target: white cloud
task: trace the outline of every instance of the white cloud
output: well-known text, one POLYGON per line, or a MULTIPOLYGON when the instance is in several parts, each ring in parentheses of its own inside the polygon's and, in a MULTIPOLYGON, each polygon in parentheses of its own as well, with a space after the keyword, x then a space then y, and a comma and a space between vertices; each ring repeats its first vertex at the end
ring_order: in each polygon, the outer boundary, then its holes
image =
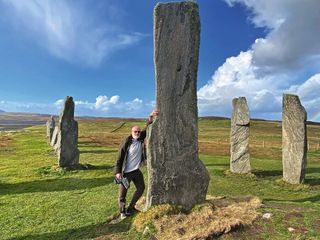
POLYGON ((320 94, 319 96, 320 88, 320 74, 316 74, 310 78, 305 82, 299 86, 294 86, 290 88, 287 92, 291 92, 296 94, 300 97, 302 102, 304 106, 308 111, 308 119, 314 121, 320 121, 320 94))
POLYGON ((16 30, 27 34, 35 42, 48 50, 53 55, 71 62, 79 62, 91 66, 98 66, 102 60, 107 57, 113 52, 139 42, 145 35, 141 33, 134 32, 130 33, 124 31, 117 21, 118 12, 122 11, 109 1, 101 6, 95 5, 86 6, 83 1, 73 1, 61 0, 57 1, 45 0, 30 0, 26 1, 14 0, 0 0, 0 7, 2 7, 2 15, 16 26, 16 30), (95 12, 89 10, 95 8, 95 12), (100 18, 103 14, 104 18, 100 18))
POLYGON ((56 112, 57 110, 57 102, 53 104, 47 104, 31 102, 26 103, 9 101, 0 101, 0 109, 9 112, 21 112, 40 113, 47 113, 56 112))
POLYGON ((64 101, 63 99, 58 99, 58 100, 54 102, 54 106, 56 106, 58 108, 62 108, 64 101))
POLYGON ((281 111, 281 97, 274 94, 268 90, 265 89, 260 91, 256 92, 251 100, 252 105, 251 106, 251 110, 256 112, 269 113, 276 113, 281 111))
POLYGON ((137 98, 130 101, 121 101, 119 95, 115 95, 110 98, 104 95, 101 95, 96 98, 96 102, 92 103, 86 101, 85 104, 80 105, 76 105, 76 110, 75 110, 78 115, 104 116, 127 117, 143 117, 148 116, 148 113, 152 111, 152 106, 148 103, 144 103, 141 99, 137 98))
POLYGON ((273 94, 277 89, 279 83, 275 82, 272 76, 266 76, 258 79, 255 72, 256 68, 252 63, 252 51, 242 52, 236 57, 229 57, 224 64, 218 68, 210 81, 206 85, 199 89, 198 94, 199 109, 200 115, 207 115, 213 112, 224 115, 231 115, 232 99, 236 97, 244 96, 247 98, 250 110, 253 110, 257 112, 264 112, 262 111, 274 112, 274 109, 279 110, 280 103, 273 94), (271 104, 266 108, 263 103, 268 100, 271 104))
POLYGON ((120 97, 117 95, 111 97, 110 100, 106 95, 102 96, 101 95, 96 98, 95 107, 95 108, 99 110, 99 109, 104 111, 107 112, 110 108, 111 107, 119 102, 120 97))
POLYGON ((226 0, 227 3, 232 4, 240 3, 245 5, 252 13, 250 19, 255 26, 268 28, 270 32, 264 39, 260 39, 254 43, 252 47, 253 51, 253 60, 255 65, 260 67, 265 71, 292 71, 294 68, 301 67, 311 60, 320 55, 320 33, 319 29, 320 15, 320 2, 316 0, 300 1, 302 0, 263 0, 259 1, 253 0, 226 0))
POLYGON ((316 74, 310 78, 305 82, 297 88, 296 93, 304 99, 307 100, 312 100, 316 98, 320 98, 320 74, 316 74))
POLYGON ((106 100, 107 102, 107 97, 105 96, 98 96, 96 99, 95 107, 98 109, 99 108, 103 105, 106 100))
POLYGON ((127 110, 132 112, 133 113, 138 111, 144 107, 143 105, 143 101, 140 99, 136 98, 133 100, 125 103, 125 105, 127 110))
POLYGON ((258 1, 252 0, 224 0, 231 6, 239 3, 245 6, 250 12, 249 20, 257 27, 265 27, 268 31, 265 38, 257 39, 248 51, 242 52, 237 56, 228 58, 225 63, 216 70, 210 81, 198 90, 199 109, 200 115, 221 115, 230 116, 232 105, 231 101, 234 97, 245 96, 253 116, 258 117, 263 116, 267 118, 280 117, 282 94, 288 91, 298 94, 308 111, 312 111, 319 88, 319 79, 318 74, 306 81, 310 76, 320 72, 320 33, 319 29, 320 15, 320 2, 316 0, 301 1, 297 0, 262 0, 258 1))

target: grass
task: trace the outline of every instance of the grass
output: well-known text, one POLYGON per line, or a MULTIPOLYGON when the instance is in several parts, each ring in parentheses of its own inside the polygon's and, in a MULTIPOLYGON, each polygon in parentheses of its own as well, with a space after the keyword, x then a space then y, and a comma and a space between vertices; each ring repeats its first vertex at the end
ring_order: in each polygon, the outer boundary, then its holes
MULTIPOLYGON (((57 160, 55 155, 47 143, 45 126, 36 126, 17 132, 0 132, 0 239, 143 239, 142 234, 131 227, 134 218, 129 218, 117 224, 111 225, 107 223, 118 215, 117 202, 117 187, 113 182, 113 168, 120 142, 129 132, 133 125, 143 125, 143 121, 127 120, 125 125, 114 133, 110 133, 125 120, 121 119, 99 120, 79 120, 79 139, 80 161, 86 168, 67 171, 55 167, 57 160)), ((242 176, 228 174, 229 164, 229 142, 230 120, 215 120, 203 118, 199 122, 199 146, 200 158, 205 164, 211 176, 208 194, 214 196, 238 197, 243 196, 256 196, 263 200, 264 207, 259 209, 260 214, 268 212, 273 214, 271 220, 258 219, 252 226, 221 236, 221 239, 320 239, 320 219, 318 215, 320 208, 320 151, 319 146, 320 126, 308 126, 308 138, 309 146, 307 170, 305 184, 294 186, 282 182, 281 147, 281 127, 279 122, 251 121, 250 140, 251 163, 254 175, 242 176), (295 228, 293 232, 288 231, 289 227, 295 228)), ((146 179, 146 167, 143 171, 146 179)), ((131 198, 132 188, 128 193, 131 198)))

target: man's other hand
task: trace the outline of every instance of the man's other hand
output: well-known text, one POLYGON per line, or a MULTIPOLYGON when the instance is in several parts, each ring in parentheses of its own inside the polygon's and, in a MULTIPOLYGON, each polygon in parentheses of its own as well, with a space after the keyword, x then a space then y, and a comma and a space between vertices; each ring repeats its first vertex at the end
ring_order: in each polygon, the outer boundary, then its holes
POLYGON ((121 173, 117 173, 115 176, 116 178, 120 180, 121 178, 122 180, 122 174, 121 173))

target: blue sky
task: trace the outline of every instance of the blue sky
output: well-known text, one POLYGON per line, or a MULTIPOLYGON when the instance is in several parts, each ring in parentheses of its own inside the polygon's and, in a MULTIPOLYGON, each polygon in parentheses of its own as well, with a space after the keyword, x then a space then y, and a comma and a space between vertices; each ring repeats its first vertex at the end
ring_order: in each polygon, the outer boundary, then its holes
MULTIPOLYGON (((51 1, 47 0, 0 0, 0 109, 15 112, 29 112, 58 114, 61 108, 62 100, 67 95, 73 96, 76 103, 76 115, 132 117, 145 117, 152 109, 155 93, 155 86, 153 56, 153 9, 158 0, 80 0, 76 1, 66 0, 51 1)), ((282 95, 284 92, 298 94, 308 113, 308 119, 319 121, 320 101, 320 2, 316 0, 198 0, 201 22, 201 34, 200 57, 198 76, 198 101, 199 115, 230 116, 232 106, 231 102, 233 97, 246 96, 252 117, 271 119, 280 119, 282 95)))

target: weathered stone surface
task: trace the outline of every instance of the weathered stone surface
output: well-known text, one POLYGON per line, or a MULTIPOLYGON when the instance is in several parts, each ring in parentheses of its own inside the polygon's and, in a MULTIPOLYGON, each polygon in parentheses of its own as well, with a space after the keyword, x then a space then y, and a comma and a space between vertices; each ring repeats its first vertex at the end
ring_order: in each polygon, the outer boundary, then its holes
POLYGON ((251 170, 250 162, 249 145, 249 134, 250 120, 249 109, 245 97, 240 97, 238 98, 234 98, 232 102, 233 106, 233 111, 231 121, 230 146, 230 171, 234 173, 244 174, 245 173, 249 173, 251 170))
POLYGON ((60 126, 55 126, 52 136, 50 143, 51 146, 54 147, 56 145, 58 137, 59 127, 60 126))
POLYGON ((307 158, 307 130, 306 126, 307 114, 304 108, 301 104, 298 96, 289 94, 283 94, 283 107, 282 120, 282 152, 283 174, 283 180, 289 183, 294 184, 298 184, 304 181, 305 174, 305 170, 307 158))
POLYGON ((51 116, 50 121, 49 119, 46 123, 47 129, 47 137, 50 144, 51 142, 51 138, 52 140, 53 133, 55 126, 55 121, 53 116, 51 116))
POLYGON ((61 134, 59 129, 61 129, 57 126, 56 125, 57 131, 57 132, 55 136, 55 142, 53 146, 53 150, 54 150, 56 154, 59 148, 60 150, 61 138, 61 134))
POLYGON ((147 158, 148 162, 148 179, 147 208, 152 205, 166 203, 182 205, 186 209, 190 209, 195 204, 205 200, 209 179, 209 175, 204 165, 198 158, 198 125, 196 88, 200 34, 200 23, 197 4, 189 2, 160 4, 155 7, 154 16, 154 34, 156 81, 156 108, 160 112, 148 130, 147 158))
POLYGON ((72 166, 79 164, 79 151, 77 147, 78 143, 78 123, 74 119, 74 103, 72 97, 66 96, 64 104, 64 108, 60 115, 59 124, 59 128, 56 145, 54 147, 57 153, 58 157, 58 165, 62 167, 72 166))

